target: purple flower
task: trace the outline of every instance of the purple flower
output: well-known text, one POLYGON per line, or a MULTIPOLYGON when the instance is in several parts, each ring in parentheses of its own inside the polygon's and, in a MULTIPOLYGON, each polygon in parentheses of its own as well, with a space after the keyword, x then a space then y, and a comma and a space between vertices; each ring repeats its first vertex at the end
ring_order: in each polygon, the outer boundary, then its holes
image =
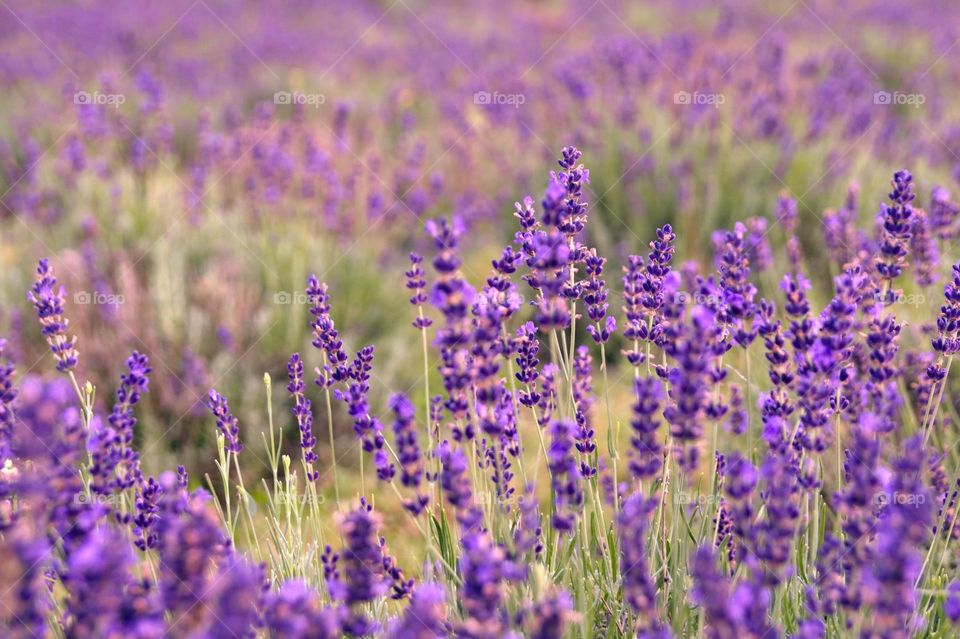
POLYGON ((446 593, 440 585, 432 583, 423 583, 414 591, 409 605, 400 620, 391 625, 387 635, 388 639, 442 639, 449 636, 445 605, 446 593))
POLYGON ((936 237, 943 241, 952 239, 957 233, 956 225, 960 210, 960 206, 951 201, 951 195, 947 189, 938 186, 933 188, 931 195, 929 218, 932 230, 936 237))
POLYGON ((949 585, 943 605, 943 610, 948 619, 954 624, 960 623, 960 582, 954 580, 949 585))
POLYGON ((776 221, 780 222, 785 230, 787 253, 790 271, 795 274, 800 272, 802 264, 801 246, 797 235, 798 215, 797 202, 785 192, 781 192, 778 197, 775 215, 776 221))
POLYGON ((186 504, 182 504, 179 496, 173 493, 166 495, 162 506, 166 511, 159 521, 157 552, 159 558, 158 581, 164 609, 175 619, 182 618, 178 626, 184 633, 202 622, 203 612, 210 603, 204 598, 212 589, 213 572, 218 565, 229 553, 229 542, 224 533, 217 515, 209 505, 209 495, 199 492, 191 496, 186 504))
POLYGON ((6 531, 0 540, 0 552, 4 558, 6 574, 4 588, 9 590, 4 599, 6 607, 0 617, 3 621, 4 634, 11 639, 31 639, 47 637, 47 618, 52 609, 45 572, 50 568, 51 556, 48 541, 23 525, 11 531, 6 531))
POLYGON ((553 590, 542 599, 536 602, 525 612, 524 627, 527 636, 533 639, 552 639, 564 636, 568 623, 573 617, 573 602, 568 592, 564 590, 553 590))
POLYGON ((638 341, 655 341, 655 334, 660 331, 660 311, 664 304, 665 282, 670 272, 670 265, 675 250, 673 244, 676 238, 669 224, 657 229, 657 240, 650 242, 650 251, 646 262, 639 256, 630 256, 624 270, 623 284, 624 288, 624 311, 627 321, 623 337, 634 342, 634 349, 626 351, 627 358, 635 367, 641 363, 646 355, 638 351, 638 341))
POLYGON ((147 391, 150 369, 146 355, 135 352, 126 360, 128 372, 122 375, 120 384, 116 392, 116 401, 108 419, 109 428, 100 423, 92 425, 92 432, 88 445, 91 458, 91 489, 100 494, 106 494, 112 491, 123 491, 142 479, 140 471, 138 453, 133 449, 135 418, 133 408, 139 401, 141 394, 147 391))
POLYGON ((620 554, 621 580, 624 597, 638 617, 637 632, 655 634, 664 632, 665 628, 660 620, 656 598, 656 588, 651 576, 647 559, 648 552, 644 545, 650 515, 658 504, 655 499, 645 499, 640 493, 636 493, 625 501, 618 517, 618 532, 620 540, 620 554))
POLYGON ((349 416, 353 419, 355 436, 360 440, 363 450, 373 456, 378 478, 389 483, 393 479, 396 470, 386 453, 383 433, 383 426, 378 419, 369 413, 369 381, 374 353, 374 346, 368 346, 361 349, 347 370, 350 381, 345 391, 336 390, 334 394, 337 399, 346 403, 349 416))
POLYGON ((537 331, 536 326, 531 322, 526 322, 517 329, 515 341, 517 370, 515 376, 518 381, 526 386, 525 390, 518 391, 518 401, 523 405, 531 408, 539 403, 541 396, 536 387, 536 382, 540 375, 538 354, 539 350, 539 342, 536 335, 537 331))
POLYGON ((843 490, 836 495, 835 499, 844 535, 844 559, 843 563, 848 588, 844 593, 842 604, 849 609, 857 609, 861 606, 862 592, 856 585, 859 581, 858 576, 868 562, 870 555, 870 547, 861 541, 869 538, 876 520, 875 508, 880 489, 878 470, 880 447, 873 425, 876 420, 872 414, 862 415, 859 423, 852 431, 853 441, 846 453, 843 490))
POLYGON ((341 636, 342 608, 322 608, 316 591, 300 580, 288 580, 283 583, 278 591, 267 596, 264 605, 264 625, 271 636, 286 637, 293 639, 337 639, 341 636))
POLYGON ((456 627, 456 636, 471 639, 480 639, 491 636, 501 636, 509 627, 509 616, 505 611, 506 596, 504 590, 507 581, 521 581, 526 575, 525 570, 510 560, 504 548, 493 543, 486 532, 472 532, 462 538, 462 550, 459 561, 459 569, 463 581, 458 598, 465 612, 465 620, 456 627))
POLYGON ((605 280, 601 279, 606 259, 597 255, 596 248, 586 251, 584 259, 585 271, 588 277, 587 281, 583 285, 584 293, 583 297, 587 307, 587 314, 593 324, 587 324, 587 331, 596 343, 606 343, 616 328, 616 322, 613 317, 606 314, 609 306, 607 302, 608 292, 605 280))
POLYGON ((15 366, 5 358, 7 345, 7 340, 0 338, 0 461, 5 461, 12 456, 12 440, 15 426, 14 403, 19 392, 14 385, 15 366))
POLYGON ((582 154, 577 148, 569 146, 562 149, 562 157, 557 161, 562 170, 556 173, 551 173, 551 179, 563 187, 565 194, 562 204, 555 212, 556 218, 545 207, 542 219, 545 225, 553 224, 563 233, 571 238, 583 231, 586 223, 587 204, 583 199, 583 186, 590 183, 589 172, 582 164, 578 164, 582 154))
MULTIPOLYGON (((134 539, 134 544, 142 551, 155 547, 159 539, 156 530, 160 515, 160 503, 164 495, 164 485, 152 476, 144 480, 139 481, 135 487, 134 514, 131 522, 134 539)), ((177 482, 177 488, 185 494, 186 490, 186 479, 178 476, 177 482)))
POLYGON ((236 637, 246 639, 253 639, 255 635, 255 627, 258 623, 264 592, 267 585, 264 568, 250 563, 237 554, 231 554, 221 564, 212 584, 205 593, 207 600, 204 604, 204 610, 210 613, 203 636, 212 637, 236 637))
POLYGON ((551 441, 547 454, 552 483, 555 505, 552 521, 554 528, 562 532, 573 533, 577 514, 582 506, 584 497, 581 482, 581 471, 574 454, 576 426, 571 422, 562 420, 555 420, 548 427, 551 441))
POLYGON ((307 481, 316 481, 319 476, 319 471, 312 470, 313 465, 317 462, 318 458, 314 450, 316 439, 312 432, 313 416, 311 403, 304 393, 305 386, 303 376, 304 368, 299 353, 294 353, 290 358, 287 367, 289 381, 287 389, 293 400, 294 404, 291 410, 296 419, 300 435, 300 445, 303 456, 303 461, 307 465, 306 476, 307 481))
MULTIPOLYGON (((537 292, 535 322, 542 330, 562 329, 570 324, 570 312, 565 294, 565 290, 570 281, 570 272, 574 258, 568 239, 555 228, 548 231, 539 231, 534 234, 531 243, 531 255, 526 262, 532 271, 523 278, 537 292)), ((548 188, 546 197, 551 197, 552 190, 548 188)), ((562 193, 562 188, 553 189, 562 193)))
POLYGON ((214 389, 210 389, 208 396, 208 407, 216 419, 216 425, 218 430, 224 438, 225 444, 227 450, 236 454, 240 453, 243 449, 243 445, 239 438, 239 427, 237 418, 233 416, 226 398, 219 394, 214 389))
POLYGON ((937 241, 933 234, 927 213, 922 209, 915 209, 910 241, 910 251, 913 256, 916 267, 915 277, 918 285, 924 287, 932 285, 938 278, 938 272, 940 265, 940 253, 937 241))
POLYGON ((575 433, 576 447, 581 456, 580 471, 582 478, 592 477, 598 470, 594 465, 594 454, 596 450, 595 432, 592 426, 591 410, 593 403, 592 376, 592 359, 586 346, 580 346, 577 350, 573 365, 573 378, 572 391, 575 408, 576 429, 575 433))
POLYGON ((422 308, 427 301, 425 273, 422 266, 423 257, 416 253, 410 253, 409 258, 412 267, 404 273, 407 279, 406 286, 412 293, 409 301, 414 306, 418 308, 418 317, 413 321, 413 326, 418 329, 425 329, 432 325, 432 320, 424 316, 422 312, 422 308))
POLYGON ((324 362, 322 370, 318 369, 316 383, 319 387, 330 387, 336 382, 345 380, 347 376, 346 364, 348 359, 334 322, 330 314, 330 300, 327 290, 327 285, 319 283, 315 275, 310 275, 305 293, 311 305, 310 312, 312 317, 311 324, 313 332, 313 346, 324 354, 324 362))
POLYGON ((952 280, 945 285, 944 290, 945 303, 940 307, 936 325, 937 333, 932 342, 933 350, 939 354, 938 362, 928 370, 928 375, 936 381, 942 380, 946 373, 942 366, 942 357, 952 355, 960 351, 960 261, 952 267, 953 273, 952 280))
POLYGON ((713 639, 731 639, 738 636, 742 630, 740 622, 730 605, 730 583, 715 567, 713 553, 709 546, 702 546, 695 551, 691 563, 690 572, 693 582, 692 599, 703 611, 707 627, 707 636, 713 639))
POLYGON ((658 476, 663 462, 663 448, 656 435, 661 423, 655 418, 663 398, 663 389, 661 383, 655 378, 637 378, 634 385, 636 401, 633 405, 633 417, 631 424, 633 434, 630 440, 631 445, 629 467, 632 474, 641 481, 653 479, 658 476))
POLYGON ((352 609, 351 614, 344 624, 346 630, 356 636, 368 636, 377 630, 377 624, 365 616, 359 607, 383 597, 389 591, 390 581, 384 571, 378 533, 380 519, 364 501, 360 506, 346 515, 339 526, 346 545, 340 554, 341 579, 332 581, 329 586, 332 597, 352 609))
POLYGON ((57 362, 57 371, 68 372, 76 368, 78 361, 78 354, 75 347, 76 337, 68 335, 69 320, 64 316, 64 300, 66 293, 64 286, 57 287, 57 280, 47 259, 41 259, 36 270, 36 281, 27 294, 28 299, 34 306, 41 326, 42 332, 57 362))
POLYGON ((681 469, 691 473, 699 463, 700 447, 708 402, 708 385, 711 381, 710 358, 714 351, 709 339, 703 338, 716 327, 713 313, 705 307, 697 306, 691 311, 691 324, 678 324, 671 327, 672 333, 665 343, 665 352, 674 359, 676 366, 668 371, 670 386, 669 396, 672 403, 664 410, 664 416, 670 425, 675 447, 674 451, 681 469))
MULTIPOLYGON (((402 485, 415 490, 419 490, 421 485, 424 472, 424 465, 414 421, 414 407, 404 394, 398 393, 390 398, 390 408, 394 412, 395 418, 393 429, 396 441, 397 454, 400 465, 400 480, 402 485)), ((416 498, 405 502, 405 507, 415 515, 423 511, 429 500, 428 495, 418 494, 416 498)))
POLYGON ((534 484, 528 484, 519 500, 519 522, 514 534, 514 549, 521 560, 524 555, 532 550, 538 560, 543 550, 541 521, 538 503, 534 491, 534 484))
POLYGON ((758 310, 753 300, 757 289, 749 281, 750 268, 749 255, 750 246, 746 237, 747 229, 743 224, 738 222, 733 231, 722 232, 719 240, 717 258, 720 287, 723 292, 723 311, 717 320, 724 324, 729 324, 733 332, 732 337, 741 347, 747 347, 756 336, 756 331, 749 326, 758 310))
POLYGON ((871 607, 871 625, 876 633, 889 636, 920 629, 916 626, 915 609, 919 599, 915 586, 921 571, 922 551, 928 540, 932 518, 932 504, 921 477, 924 458, 921 440, 918 436, 906 442, 904 455, 895 462, 894 477, 888 488, 887 504, 878 525, 876 545, 872 560, 862 575, 863 602, 871 607))
POLYGON ((791 467, 790 461, 772 453, 766 459, 760 471, 765 484, 761 494, 764 505, 764 516, 751 530, 752 551, 764 564, 764 578, 770 586, 775 586, 782 582, 788 575, 793 540, 800 515, 799 503, 800 493, 796 472, 791 467))
POLYGON ((142 597, 135 615, 125 618, 124 611, 133 612, 134 603, 131 599, 137 596, 137 585, 132 580, 131 572, 134 566, 134 556, 126 539, 114 529, 102 527, 94 529, 84 544, 71 553, 67 561, 64 580, 68 593, 67 608, 69 621, 67 635, 74 637, 98 637, 125 634, 134 630, 137 637, 158 637, 164 630, 162 613, 155 595, 142 597))
POLYGON ((905 266, 913 224, 913 210, 911 203, 915 197, 912 191, 912 176, 908 171, 902 170, 895 173, 891 182, 893 190, 888 194, 893 206, 882 204, 879 219, 881 230, 879 253, 875 260, 875 266, 880 277, 884 282, 886 295, 882 303, 887 304, 893 299, 889 288, 892 281, 899 276, 905 266))
POLYGON ((466 281, 460 272, 461 260, 457 250, 459 238, 463 231, 463 222, 456 217, 451 223, 444 219, 428 221, 425 226, 428 233, 432 238, 437 252, 432 262, 438 276, 430 292, 430 302, 443 313, 444 323, 437 331, 436 342, 440 349, 440 363, 439 368, 447 395, 445 405, 459 425, 456 435, 469 439, 473 437, 473 425, 469 423, 468 408, 468 387, 473 377, 469 360, 469 351, 472 328, 469 315, 476 292, 466 281))
POLYGON ((457 511, 457 518, 465 528, 471 529, 479 524, 482 517, 482 512, 474 506, 472 484, 468 474, 469 462, 460 448, 453 448, 448 441, 443 441, 439 448, 441 467, 440 481, 443 494, 447 500, 457 511))

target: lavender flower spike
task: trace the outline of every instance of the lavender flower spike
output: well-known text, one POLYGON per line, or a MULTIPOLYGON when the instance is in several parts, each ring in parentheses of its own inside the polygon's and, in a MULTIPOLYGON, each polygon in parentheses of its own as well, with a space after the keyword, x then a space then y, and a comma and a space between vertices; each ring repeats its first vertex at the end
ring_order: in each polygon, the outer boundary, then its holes
POLYGON ((892 184, 893 188, 889 195, 892 206, 882 204, 880 216, 881 232, 879 254, 875 261, 877 271, 884 284, 882 303, 887 304, 894 300, 890 287, 892 280, 899 276, 906 264, 906 258, 912 234, 913 218, 913 209, 911 203, 915 197, 912 191, 912 175, 905 169, 894 173, 892 184))
POLYGON ((226 398, 219 394, 214 389, 210 389, 208 396, 208 407, 216 419, 217 430, 222 434, 225 440, 226 448, 229 452, 239 453, 243 450, 243 445, 240 441, 238 420, 233 416, 226 398))
POLYGON ((78 353, 75 347, 76 337, 68 335, 69 320, 64 316, 64 300, 66 292, 64 287, 57 288, 57 280, 47 259, 41 259, 38 264, 35 283, 28 292, 27 298, 34 306, 45 338, 57 362, 57 371, 68 372, 76 368, 78 361, 78 353))
MULTIPOLYGON (((300 434, 300 444, 303 455, 303 460, 310 468, 318 459, 315 451, 316 439, 312 432, 313 416, 311 402, 306 398, 304 393, 305 385, 303 379, 304 368, 299 353, 294 353, 291 357, 287 366, 289 382, 287 389, 294 401, 294 405, 291 411, 296 419, 300 434)), ((319 476, 319 471, 313 471, 307 470, 307 481, 315 481, 319 476)))

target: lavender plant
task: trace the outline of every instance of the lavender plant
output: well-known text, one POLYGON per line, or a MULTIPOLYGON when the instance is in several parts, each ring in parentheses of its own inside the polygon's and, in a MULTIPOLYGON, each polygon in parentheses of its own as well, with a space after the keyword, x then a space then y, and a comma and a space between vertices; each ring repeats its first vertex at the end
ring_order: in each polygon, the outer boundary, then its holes
POLYGON ((328 475, 317 464, 314 410, 299 353, 290 357, 288 387, 301 453, 297 461, 285 453, 271 408, 265 432, 269 479, 252 494, 244 485, 246 430, 217 391, 208 393, 219 449, 220 485, 190 490, 186 471, 145 477, 135 445, 136 412, 152 371, 144 354, 131 354, 111 414, 101 418, 92 384, 77 381, 78 357, 52 267, 43 259, 29 295, 60 372, 67 375, 77 400, 45 423, 15 391, 13 364, 3 365, 3 546, 19 596, 0 617, 7 635, 132 636, 420 637, 933 636, 951 632, 955 621, 954 503, 947 474, 954 460, 940 414, 956 338, 950 314, 957 284, 949 282, 931 346, 923 383, 911 390, 896 383, 909 353, 899 346, 904 327, 895 317, 891 283, 905 266, 905 226, 912 200, 909 173, 897 172, 875 263, 868 254, 836 280, 836 297, 815 316, 802 273, 784 279, 781 319, 774 298, 754 302, 744 226, 718 242, 717 278, 699 278, 689 293, 669 268, 674 231, 659 229, 649 257, 630 256, 624 282, 630 432, 623 442, 604 347, 616 330, 602 275, 605 260, 583 245, 586 175, 579 150, 567 148, 548 184, 539 221, 530 198, 519 208, 521 229, 480 291, 462 273, 456 220, 430 223, 436 251, 432 286, 416 255, 407 275, 416 312, 412 325, 428 339, 427 298, 444 317, 424 355, 444 379, 444 395, 417 406, 403 392, 392 396, 393 427, 385 431, 370 402, 374 348, 365 346, 350 363, 329 314, 332 299, 314 277, 309 282, 320 392, 345 404, 362 458, 359 501, 341 493, 333 454, 328 475), (394 497, 420 542, 411 580, 385 547, 379 504, 394 497), (766 353, 767 375, 742 376, 745 386, 760 386, 758 407, 743 403, 741 384, 729 381, 723 361, 732 344, 766 353), (604 402, 595 402, 589 344, 602 352, 604 402), (534 292, 529 315, 518 303, 514 277, 523 277, 534 292), (586 302, 588 343, 578 345, 576 300, 586 302), (606 429, 607 451, 594 444, 597 431, 606 429), (874 304, 861 303, 869 290, 880 291, 874 304), (822 455, 835 440, 838 457, 822 455), (322 499, 329 485, 336 500, 322 499))

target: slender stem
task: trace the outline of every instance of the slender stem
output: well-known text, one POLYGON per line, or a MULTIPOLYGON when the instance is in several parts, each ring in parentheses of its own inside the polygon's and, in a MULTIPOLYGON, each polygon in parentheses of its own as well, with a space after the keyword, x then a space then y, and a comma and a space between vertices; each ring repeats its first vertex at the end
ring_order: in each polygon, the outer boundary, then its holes
POLYGON ((601 366, 604 382, 604 395, 608 429, 608 450, 612 459, 612 467, 614 491, 614 508, 615 512, 619 512, 619 498, 617 485, 618 479, 618 457, 616 445, 616 438, 613 425, 609 394, 609 383, 606 356, 605 343, 601 343, 601 366))

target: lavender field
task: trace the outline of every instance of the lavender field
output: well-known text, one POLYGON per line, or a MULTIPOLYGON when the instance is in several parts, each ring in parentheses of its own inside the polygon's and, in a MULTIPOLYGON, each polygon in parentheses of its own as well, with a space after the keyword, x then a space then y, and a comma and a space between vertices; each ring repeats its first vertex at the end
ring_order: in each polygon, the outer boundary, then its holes
POLYGON ((266 639, 948 638, 960 636, 960 402, 953 359, 960 346, 960 4, 941 1, 705 0, 356 0, 0 1, 0 639, 266 639))

